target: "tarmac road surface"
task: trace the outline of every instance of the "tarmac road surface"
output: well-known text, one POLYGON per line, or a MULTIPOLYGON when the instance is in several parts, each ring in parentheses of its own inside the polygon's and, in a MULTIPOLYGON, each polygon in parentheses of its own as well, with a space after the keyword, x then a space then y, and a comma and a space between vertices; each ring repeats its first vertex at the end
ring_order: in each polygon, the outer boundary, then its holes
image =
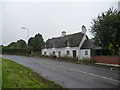
POLYGON ((57 83, 66 88, 118 88, 118 86, 120 82, 118 79, 118 72, 120 71, 115 70, 111 70, 103 68, 91 66, 80 64, 78 64, 66 62, 55 60, 48 59, 42 58, 28 57, 24 56, 6 55, 2 55, 3 58, 9 59, 25 66, 31 69, 39 74, 44 77, 57 83))

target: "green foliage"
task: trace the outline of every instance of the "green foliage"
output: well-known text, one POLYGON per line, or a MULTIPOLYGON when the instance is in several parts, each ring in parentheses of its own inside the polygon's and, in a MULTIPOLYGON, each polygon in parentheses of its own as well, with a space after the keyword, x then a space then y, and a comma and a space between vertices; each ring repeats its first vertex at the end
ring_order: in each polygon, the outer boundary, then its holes
POLYGON ((95 60, 85 59, 81 59, 80 58, 79 63, 88 63, 86 64, 90 63, 93 64, 97 62, 95 60))
POLYGON ((22 55, 26 55, 26 51, 24 49, 26 46, 26 42, 25 41, 21 39, 21 40, 16 41, 18 42, 12 42, 7 46, 3 46, 2 49, 2 53, 5 54, 9 54, 20 55, 18 54, 22 55))
POLYGON ((57 56, 52 54, 48 56, 51 58, 57 58, 57 56))
POLYGON ((66 55, 62 57, 59 58, 63 59, 66 59, 73 60, 74 58, 66 55))
POLYGON ((70 56, 66 55, 62 57, 60 57, 58 58, 65 61, 76 62, 79 60, 76 58, 74 58, 70 56))
POLYGON ((22 49, 26 52, 26 55, 30 55, 33 49, 33 48, 27 45, 22 49))
POLYGON ((41 48, 41 46, 42 46, 44 42, 41 33, 40 35, 39 33, 34 36, 36 37, 31 37, 28 42, 28 46, 24 40, 21 40, 23 39, 16 41, 18 42, 12 42, 7 46, 4 47, 0 46, 0 51, 2 47, 3 53, 4 54, 15 54, 26 55, 30 55, 31 53, 31 51, 40 52, 41 48))
POLYGON ((33 48, 33 51, 40 51, 41 50, 41 46, 42 46, 44 42, 41 34, 39 34, 39 33, 34 36, 36 37, 31 37, 28 41, 28 45, 33 48))
POLYGON ((4 48, 15 49, 20 49, 26 46, 26 42, 25 41, 21 39, 21 40, 16 41, 18 42, 12 42, 6 47, 4 48))
POLYGON ((36 55, 38 56, 46 58, 57 58, 57 56, 52 54, 50 55, 44 55, 38 54, 40 55, 36 55))
POLYGON ((110 8, 107 12, 100 14, 102 15, 97 15, 99 16, 95 19, 94 19, 92 24, 93 24, 91 27, 91 31, 94 36, 94 40, 96 45, 106 49, 114 50, 118 50, 118 49, 120 46, 120 15, 117 11, 116 9, 110 8))
POLYGON ((3 61, 3 66, 2 64, 3 68, 3 75, 2 80, 3 84, 2 86, 3 90, 5 88, 61 88, 62 90, 62 87, 58 85, 53 82, 43 78, 44 77, 39 76, 38 74, 27 68, 19 64, 17 64, 17 63, 6 59, 2 59, 3 61))
POLYGON ((0 54, 2 54, 2 48, 5 46, 1 45, 0 45, 0 54))
POLYGON ((26 46, 26 42, 25 41, 21 39, 22 40, 18 40, 17 42, 20 48, 22 48, 26 46))
POLYGON ((12 48, 8 48, 8 46, 6 49, 6 47, 2 49, 2 53, 5 54, 20 55, 26 55, 27 51, 26 53, 26 50, 22 49, 18 49, 14 48, 16 49, 12 48))
POLYGON ((44 58, 50 58, 50 56, 48 55, 44 55, 38 54, 40 55, 36 55, 44 58))

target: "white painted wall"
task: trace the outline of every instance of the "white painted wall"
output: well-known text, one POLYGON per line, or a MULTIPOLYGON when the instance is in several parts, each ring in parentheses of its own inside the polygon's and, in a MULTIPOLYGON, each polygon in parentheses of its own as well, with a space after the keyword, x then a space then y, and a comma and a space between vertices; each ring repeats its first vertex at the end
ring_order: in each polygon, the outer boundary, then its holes
POLYGON ((78 59, 84 59, 82 58, 86 59, 89 59, 91 56, 91 50, 89 49, 81 49, 80 52, 80 58, 78 59), (85 55, 85 51, 89 52, 88 53, 88 55, 85 55))
POLYGON ((63 56, 67 55, 67 52, 68 50, 70 54, 68 56, 74 57, 73 56, 73 50, 76 50, 76 55, 78 58, 78 49, 79 51, 78 47, 65 47, 63 48, 52 48, 46 49, 42 49, 42 54, 43 56, 45 51, 46 53, 46 55, 51 55, 54 50, 55 52, 55 54, 58 58, 58 52, 61 51, 61 56, 63 56))
POLYGON ((46 53, 46 55, 51 55, 54 50, 55 52, 55 54, 58 58, 58 52, 61 51, 61 56, 63 56, 67 55, 67 51, 68 51, 71 53, 67 56, 73 57, 73 50, 76 50, 76 57, 77 55, 78 59, 83 59, 84 58, 89 59, 91 56, 91 50, 89 49, 81 49, 81 50, 77 47, 67 47, 63 48, 52 48, 46 49, 42 49, 42 54, 43 56, 45 51, 46 53), (85 55, 85 51, 89 52, 88 53, 88 55, 85 55), (79 56, 80 57, 78 57, 78 56, 79 56))
POLYGON ((79 49, 81 48, 83 44, 86 39, 86 35, 85 33, 82 39, 80 45, 79 43, 79 47, 78 58, 81 59, 82 55, 80 53, 81 50, 79 49))

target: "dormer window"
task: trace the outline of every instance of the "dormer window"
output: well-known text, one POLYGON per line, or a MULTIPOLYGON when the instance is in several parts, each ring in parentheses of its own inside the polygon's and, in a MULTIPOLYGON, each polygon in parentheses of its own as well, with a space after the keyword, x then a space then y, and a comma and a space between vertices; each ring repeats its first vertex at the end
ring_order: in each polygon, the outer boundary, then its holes
POLYGON ((45 47, 46 49, 46 45, 45 43, 45 47))
POLYGON ((68 40, 67 42, 67 47, 69 47, 70 46, 70 42, 68 40))
POLYGON ((55 43, 53 43, 53 49, 55 47, 55 43))

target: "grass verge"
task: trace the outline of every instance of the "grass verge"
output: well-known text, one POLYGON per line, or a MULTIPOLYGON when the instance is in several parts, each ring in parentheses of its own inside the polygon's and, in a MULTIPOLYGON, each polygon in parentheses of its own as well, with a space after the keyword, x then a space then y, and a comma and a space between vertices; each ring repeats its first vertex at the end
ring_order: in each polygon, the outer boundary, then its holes
POLYGON ((65 89, 63 88, 59 85, 55 83, 52 81, 46 79, 40 76, 36 73, 29 69, 17 63, 6 59, 2 59, 2 88, 58 88, 65 89))
POLYGON ((0 90, 2 87, 2 58, 0 58, 0 90))

